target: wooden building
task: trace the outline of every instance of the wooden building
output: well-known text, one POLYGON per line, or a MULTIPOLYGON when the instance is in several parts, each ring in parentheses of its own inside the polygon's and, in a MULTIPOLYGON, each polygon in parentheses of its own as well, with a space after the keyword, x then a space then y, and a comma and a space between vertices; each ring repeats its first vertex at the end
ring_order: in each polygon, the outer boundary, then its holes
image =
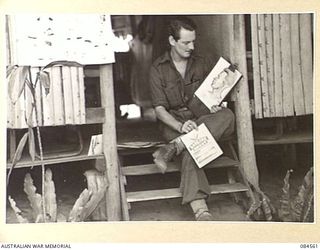
MULTIPOLYGON (((284 144, 294 155, 295 143, 313 142, 312 126, 307 132, 298 122, 313 119, 313 14, 301 14, 229 15, 189 15, 198 26, 196 51, 205 54, 215 61, 222 56, 237 66, 243 77, 234 89, 230 98, 236 117, 236 137, 234 142, 242 169, 247 181, 259 188, 259 176, 255 153, 255 145, 284 144), (262 136, 258 133, 262 123, 269 132, 262 136)), ((141 130, 141 123, 132 128, 130 123, 121 122, 118 109, 120 104, 136 103, 141 107, 142 121, 150 129, 156 128, 155 122, 149 119, 150 105, 146 75, 152 60, 161 54, 166 47, 163 41, 165 25, 170 16, 112 16, 113 31, 120 36, 133 35, 130 53, 115 53, 115 63, 79 66, 73 65, 56 66, 49 69, 51 83, 61 80, 69 83, 64 88, 63 97, 57 89, 45 95, 45 85, 38 97, 40 110, 48 108, 38 126, 49 127, 72 125, 84 127, 90 124, 100 124, 103 141, 103 154, 88 155, 89 141, 84 140, 83 147, 77 154, 66 155, 59 153, 46 159, 32 161, 28 158, 23 158, 14 166, 15 168, 54 164, 75 161, 93 161, 97 170, 105 174, 108 181, 106 192, 106 220, 113 221, 128 219, 128 206, 124 184, 125 180, 121 160, 125 155, 154 150, 156 145, 162 142, 158 137, 141 130), (150 142, 149 147, 144 144, 138 149, 128 149, 132 143, 150 142), (56 98, 65 98, 63 101, 56 98), (68 90, 68 86, 73 88, 68 90)), ((21 130, 28 128, 24 115, 30 107, 19 108, 31 95, 25 87, 22 102, 17 101, 14 105, 9 100, 8 111, 8 144, 10 149, 7 168, 11 168, 21 130)), ((31 127, 36 127, 37 119, 34 115, 31 127)), ((10 23, 7 23, 7 33, 10 34, 10 23)), ((15 44, 8 36, 8 44, 15 44)), ((16 82, 15 87, 21 85, 16 82)))

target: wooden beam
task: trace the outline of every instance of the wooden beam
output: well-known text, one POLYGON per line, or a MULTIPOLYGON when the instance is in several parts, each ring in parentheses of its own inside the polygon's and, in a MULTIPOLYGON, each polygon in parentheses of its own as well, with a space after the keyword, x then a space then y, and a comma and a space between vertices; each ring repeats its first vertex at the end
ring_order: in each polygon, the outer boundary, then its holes
POLYGON ((121 218, 120 188, 119 181, 119 170, 117 153, 116 126, 114 103, 114 92, 113 83, 112 68, 112 64, 100 66, 100 81, 101 103, 105 110, 105 114, 106 120, 103 126, 103 149, 104 155, 106 159, 107 171, 106 171, 109 182, 109 186, 106 193, 106 200, 108 220, 111 221, 119 221, 121 218))
POLYGON ((255 140, 255 145, 270 145, 289 144, 308 143, 312 143, 313 141, 313 132, 311 131, 298 131, 296 132, 292 132, 285 134, 284 134, 278 138, 274 139, 271 135, 269 139, 267 135, 261 135, 265 137, 263 139, 259 138, 259 134, 258 134, 256 139, 255 140))
MULTIPOLYGON (((88 156, 88 146, 86 146, 83 150, 81 154, 74 156, 66 157, 62 157, 58 154, 57 153, 55 158, 46 159, 42 161, 38 160, 32 161, 29 156, 22 156, 21 160, 15 165, 15 168, 21 168, 35 166, 39 166, 42 164, 46 165, 50 165, 54 164, 56 165, 62 163, 72 162, 79 161, 85 161, 99 159, 103 159, 103 155, 94 155, 88 156)), ((11 162, 6 164, 7 169, 9 169, 13 166, 11 162)))
POLYGON ((246 48, 244 15, 233 15, 234 29, 234 40, 232 41, 233 45, 232 56, 232 62, 238 64, 238 68, 243 76, 239 83, 236 85, 234 93, 235 93, 237 98, 235 105, 236 124, 238 141, 239 157, 245 175, 250 183, 257 186, 259 185, 259 176, 256 161, 253 133, 251 117, 249 91, 247 73, 246 48))

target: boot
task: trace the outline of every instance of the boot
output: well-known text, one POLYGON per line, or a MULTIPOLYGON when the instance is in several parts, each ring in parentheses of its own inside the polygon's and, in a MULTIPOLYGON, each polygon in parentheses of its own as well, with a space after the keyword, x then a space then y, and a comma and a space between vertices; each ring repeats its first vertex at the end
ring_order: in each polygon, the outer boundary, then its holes
POLYGON ((190 205, 194 213, 195 219, 197 221, 213 221, 213 217, 209 211, 209 210, 206 203, 204 199, 199 199, 190 202, 190 205))
POLYGON ((176 153, 176 147, 174 143, 170 143, 156 150, 153 154, 154 159, 154 163, 155 163, 162 173, 166 173, 165 172, 167 168, 167 162, 171 161, 174 156, 176 153))
POLYGON ((213 217, 210 212, 206 210, 201 210, 200 208, 196 214, 195 212, 195 217, 196 221, 213 221, 213 217))

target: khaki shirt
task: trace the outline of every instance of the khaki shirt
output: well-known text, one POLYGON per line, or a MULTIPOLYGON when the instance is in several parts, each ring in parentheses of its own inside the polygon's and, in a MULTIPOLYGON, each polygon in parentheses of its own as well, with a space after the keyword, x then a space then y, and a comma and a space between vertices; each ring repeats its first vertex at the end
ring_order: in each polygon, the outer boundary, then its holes
POLYGON ((169 52, 168 51, 163 55, 155 60, 150 69, 150 87, 153 107, 162 106, 169 110, 178 110, 182 108, 185 108, 197 89, 209 73, 212 67, 211 63, 203 57, 192 54, 188 61, 186 71, 185 78, 182 78, 180 74, 175 67, 172 60, 169 52))

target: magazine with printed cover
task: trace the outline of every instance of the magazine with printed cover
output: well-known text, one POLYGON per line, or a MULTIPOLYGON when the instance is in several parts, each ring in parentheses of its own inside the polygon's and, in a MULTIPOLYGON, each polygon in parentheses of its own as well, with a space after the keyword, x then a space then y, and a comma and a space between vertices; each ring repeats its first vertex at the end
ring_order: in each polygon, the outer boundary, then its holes
POLYGON ((222 57, 221 56, 217 64, 213 68, 209 74, 197 90, 196 89, 195 95, 204 103, 206 107, 210 110, 212 106, 216 105, 220 105, 223 100, 226 96, 231 90, 242 76, 240 72, 234 69, 234 70, 229 69, 231 64, 222 57))
POLYGON ((223 152, 208 129, 204 123, 200 124, 197 129, 195 129, 188 133, 182 136, 181 138, 186 148, 189 152, 200 169, 221 155, 223 152))

